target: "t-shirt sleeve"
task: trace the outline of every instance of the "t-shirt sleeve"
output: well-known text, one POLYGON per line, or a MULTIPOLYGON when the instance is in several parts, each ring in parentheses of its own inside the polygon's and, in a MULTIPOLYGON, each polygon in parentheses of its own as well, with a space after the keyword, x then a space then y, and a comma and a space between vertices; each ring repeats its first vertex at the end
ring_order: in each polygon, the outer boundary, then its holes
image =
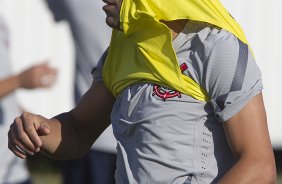
POLYGON ((65 5, 65 2, 62 0, 46 0, 46 2, 50 10, 53 14, 55 21, 60 22, 58 21, 65 20, 67 19, 67 13, 65 5))
POLYGON ((97 64, 93 69, 91 73, 93 77, 93 80, 96 81, 103 81, 102 73, 103 71, 103 66, 107 56, 108 50, 109 49, 107 49, 100 58, 97 64))
POLYGON ((207 58, 206 63, 204 68, 205 72, 204 80, 204 85, 211 99, 215 114, 218 119, 223 122, 229 119, 237 113, 255 96, 260 93, 263 88, 262 84, 261 73, 254 59, 252 52, 247 44, 243 43, 232 34, 227 32, 226 36, 222 37, 213 45, 207 58))

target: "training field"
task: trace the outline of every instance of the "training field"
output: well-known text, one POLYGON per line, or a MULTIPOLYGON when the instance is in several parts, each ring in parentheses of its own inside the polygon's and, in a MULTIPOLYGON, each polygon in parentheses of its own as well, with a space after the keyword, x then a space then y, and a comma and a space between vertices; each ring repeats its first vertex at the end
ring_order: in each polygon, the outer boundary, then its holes
MULTIPOLYGON (((44 157, 40 156, 36 156, 33 158, 28 160, 29 166, 34 184, 62 184, 62 179, 59 171, 57 167, 55 162, 52 160, 47 159, 44 157)), ((277 184, 282 184, 282 151, 278 152, 275 152, 278 172, 277 184)))

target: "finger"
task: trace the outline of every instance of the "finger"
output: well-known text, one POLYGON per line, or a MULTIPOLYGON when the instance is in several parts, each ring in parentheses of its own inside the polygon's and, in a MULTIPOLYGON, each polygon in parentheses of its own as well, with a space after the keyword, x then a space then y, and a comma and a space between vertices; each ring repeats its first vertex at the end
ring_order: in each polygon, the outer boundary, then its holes
POLYGON ((45 136, 49 134, 50 132, 50 127, 46 121, 47 121, 43 116, 37 115, 38 116, 34 117, 36 122, 37 121, 42 123, 39 124, 36 124, 37 135, 38 134, 40 136, 45 136), (41 121, 45 121, 45 123, 43 122, 41 121))
POLYGON ((37 129, 39 135, 41 136, 45 136, 49 134, 50 132, 50 130, 48 126, 47 125, 43 125, 39 127, 38 130, 37 129))
POLYGON ((18 130, 21 131, 22 131, 26 133, 25 135, 22 135, 24 139, 23 140, 26 145, 28 145, 28 148, 30 148, 34 151, 38 151, 38 147, 39 149, 42 145, 42 142, 37 132, 37 128, 36 123, 32 115, 28 113, 23 113, 21 117, 21 119, 23 123, 23 130, 18 130), (25 137, 26 136, 28 137, 25 137))
POLYGON ((21 141, 18 137, 16 131, 15 133, 15 129, 11 129, 10 132, 10 136, 11 146, 15 152, 20 153, 26 155, 26 154, 33 155, 34 155, 34 152, 28 149, 21 141))
POLYGON ((12 129, 11 131, 12 141, 13 139, 13 144, 21 151, 26 154, 33 155, 34 155, 36 149, 35 148, 30 141, 27 140, 29 139, 28 136, 24 133, 20 133, 20 135, 17 131, 17 129, 12 129), (31 145, 28 145, 29 144, 31 145))
POLYGON ((26 157, 26 154, 21 151, 12 143, 12 138, 10 130, 8 133, 8 148, 17 156, 23 159, 27 158, 26 157))
POLYGON ((27 158, 26 154, 17 149, 17 147, 9 143, 8 146, 9 149, 17 156, 23 159, 27 158))
POLYGON ((21 119, 20 118, 16 118, 14 123, 11 126, 11 132, 18 144, 21 144, 21 147, 25 147, 24 151, 25 150, 27 150, 31 152, 34 152, 35 148, 35 146, 31 141, 23 128, 23 123, 21 119))

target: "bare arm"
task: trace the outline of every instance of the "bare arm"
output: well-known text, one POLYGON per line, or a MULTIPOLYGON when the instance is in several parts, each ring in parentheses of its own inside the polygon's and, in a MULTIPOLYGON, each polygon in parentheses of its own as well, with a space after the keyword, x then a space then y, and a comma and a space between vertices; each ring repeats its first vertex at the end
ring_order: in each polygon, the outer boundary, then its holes
POLYGON ((20 84, 19 77, 17 76, 10 76, 10 77, 0 80, 0 98, 2 98, 12 92, 19 88, 20 88, 20 84))
POLYGON ((224 124, 224 129, 228 140, 232 150, 238 159, 238 160, 231 170, 229 170, 219 183, 222 184, 226 183, 229 184, 235 183, 238 184, 245 184, 254 183, 258 184, 275 183, 276 176, 275 163, 272 148, 270 141, 267 125, 266 115, 263 102, 262 94, 260 94, 255 97, 237 114, 229 120, 224 124))
POLYGON ((50 87, 54 83, 56 75, 56 70, 50 67, 49 67, 47 63, 43 63, 43 64, 36 65, 31 67, 24 71, 16 75, 11 76, 0 80, 0 99, 5 96, 9 94, 19 88, 32 89, 40 87, 50 87))
POLYGON ((81 156, 89 150, 93 143, 108 125, 110 121, 109 118, 112 107, 115 99, 109 92, 104 85, 103 82, 94 82, 89 90, 83 97, 80 103, 72 110, 66 113, 61 114, 51 119, 47 119, 41 116, 25 113, 20 117, 15 120, 10 129, 9 134, 9 147, 18 157, 25 158, 27 154, 33 154, 41 150, 42 150, 44 154, 57 159, 67 159, 81 156))

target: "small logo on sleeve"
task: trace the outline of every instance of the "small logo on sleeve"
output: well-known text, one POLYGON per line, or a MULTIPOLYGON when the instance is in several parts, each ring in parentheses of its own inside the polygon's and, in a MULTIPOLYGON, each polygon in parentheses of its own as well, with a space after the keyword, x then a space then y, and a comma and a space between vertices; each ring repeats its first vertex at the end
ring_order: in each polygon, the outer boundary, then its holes
POLYGON ((188 67, 186 63, 184 63, 180 65, 180 69, 182 73, 188 69, 188 67))

